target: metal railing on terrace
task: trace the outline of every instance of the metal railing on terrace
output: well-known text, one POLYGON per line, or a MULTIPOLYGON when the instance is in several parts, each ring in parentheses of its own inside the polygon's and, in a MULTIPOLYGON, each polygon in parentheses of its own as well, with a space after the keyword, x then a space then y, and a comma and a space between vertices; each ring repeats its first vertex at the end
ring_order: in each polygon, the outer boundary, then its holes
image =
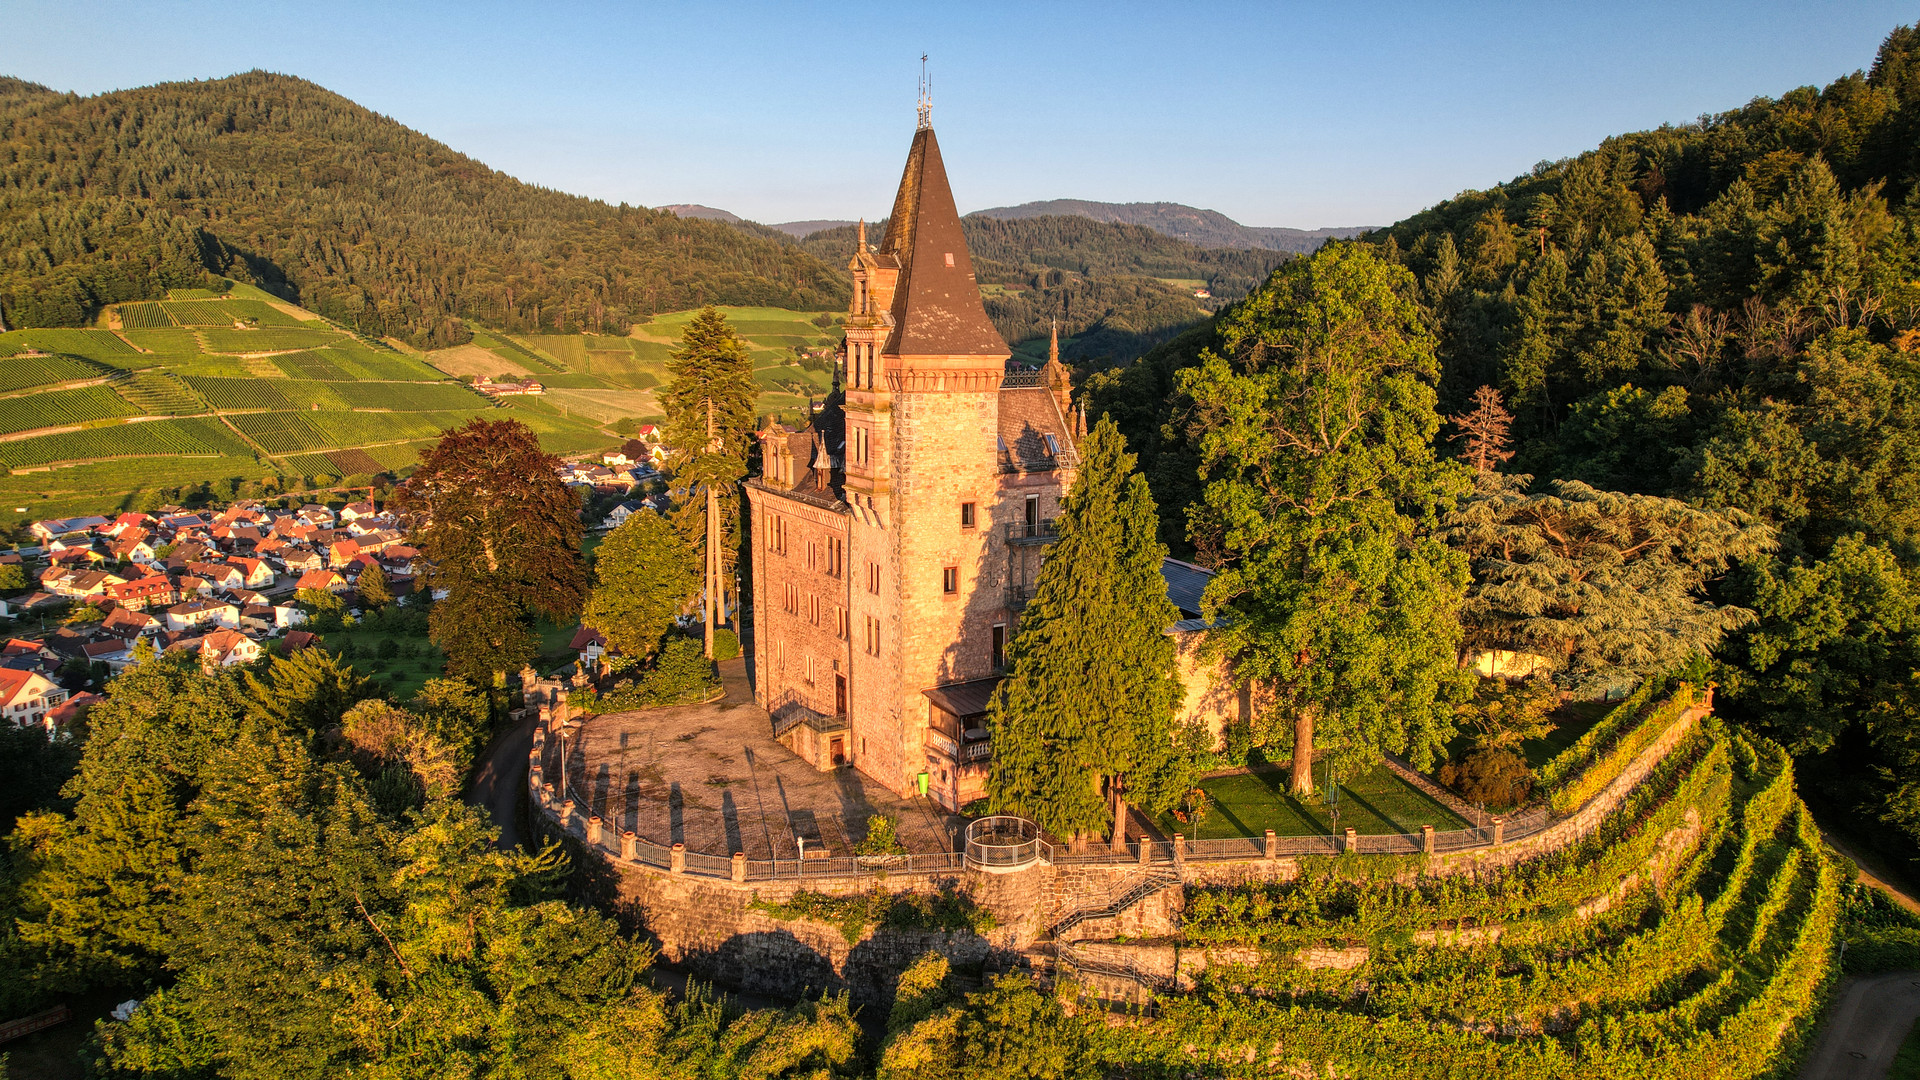
POLYGON ((1023 521, 1005 524, 1006 539, 1011 543, 1049 543, 1058 539, 1057 518, 1044 518, 1031 523, 1023 521))

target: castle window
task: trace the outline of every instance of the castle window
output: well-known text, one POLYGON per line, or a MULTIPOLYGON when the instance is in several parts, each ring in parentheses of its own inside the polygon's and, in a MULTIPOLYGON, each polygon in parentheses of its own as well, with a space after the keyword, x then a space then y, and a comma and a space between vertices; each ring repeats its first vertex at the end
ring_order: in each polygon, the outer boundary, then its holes
POLYGON ((809 654, 805 661, 805 680, 809 685, 813 685, 816 681, 816 675, 815 658, 809 654))
POLYGON ((957 566, 949 566, 942 569, 942 579, 943 593, 954 594, 958 592, 959 579, 957 566))
POLYGON ((830 577, 838 578, 842 576, 844 569, 844 545, 841 539, 834 537, 829 537, 826 543, 826 564, 825 571, 830 577))
POLYGON ((1005 669, 1006 624, 996 624, 992 627, 990 656, 992 671, 999 672, 1005 669))
POLYGON ((876 656, 880 654, 880 624, 878 619, 872 616, 864 616, 865 647, 868 654, 876 656))
POLYGON ((875 562, 869 561, 867 565, 868 573, 868 589, 871 594, 878 595, 881 587, 880 574, 880 566, 875 562))
POLYGON ((818 625, 820 621, 820 604, 818 595, 809 595, 809 620, 813 625, 818 625))
POLYGON ((953 253, 947 252, 945 255, 945 265, 948 267, 955 267, 955 258, 953 253))
POLYGON ((789 583, 785 587, 784 609, 788 614, 799 615, 799 591, 797 586, 789 583))
POLYGON ((960 528, 965 529, 972 529, 976 527, 976 504, 972 502, 965 502, 960 505, 960 528))
POLYGON ((850 616, 845 608, 836 608, 836 637, 843 642, 850 639, 850 616))

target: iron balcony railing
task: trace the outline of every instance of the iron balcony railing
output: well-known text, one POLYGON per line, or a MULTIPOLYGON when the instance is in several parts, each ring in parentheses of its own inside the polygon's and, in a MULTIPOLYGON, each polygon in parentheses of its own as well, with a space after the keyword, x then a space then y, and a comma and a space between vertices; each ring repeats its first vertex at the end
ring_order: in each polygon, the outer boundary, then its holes
POLYGON ((1005 526, 1007 542, 1029 544, 1054 542, 1058 539, 1057 518, 1047 518, 1031 522, 1024 521, 1009 523, 1005 526))

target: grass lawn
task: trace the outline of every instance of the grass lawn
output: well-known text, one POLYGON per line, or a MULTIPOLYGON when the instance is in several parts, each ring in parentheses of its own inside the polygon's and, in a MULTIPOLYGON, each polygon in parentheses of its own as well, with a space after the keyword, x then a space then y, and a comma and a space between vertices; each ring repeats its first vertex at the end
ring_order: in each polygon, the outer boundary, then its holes
POLYGON ((351 645, 352 653, 349 659, 357 671, 370 678, 391 682, 391 697, 402 702, 414 695, 427 680, 444 675, 445 657, 423 631, 396 630, 363 623, 357 626, 324 634, 322 641, 326 648, 339 653, 351 645), (403 655, 399 657, 382 659, 377 654, 382 642, 392 640, 403 655))
MULTIPOLYGON (((1208 810, 1198 827, 1176 822, 1169 813, 1157 822, 1163 833, 1181 832, 1196 840, 1260 836, 1269 828, 1282 837, 1333 833, 1334 824, 1326 802, 1326 763, 1314 766, 1319 792, 1303 802, 1285 792, 1288 773, 1284 768, 1264 766, 1252 770, 1203 780, 1199 785, 1211 799, 1208 810)), ((1353 827, 1361 834, 1413 833, 1426 823, 1441 831, 1464 828, 1469 824, 1383 766, 1364 776, 1339 778, 1339 828, 1353 827)))

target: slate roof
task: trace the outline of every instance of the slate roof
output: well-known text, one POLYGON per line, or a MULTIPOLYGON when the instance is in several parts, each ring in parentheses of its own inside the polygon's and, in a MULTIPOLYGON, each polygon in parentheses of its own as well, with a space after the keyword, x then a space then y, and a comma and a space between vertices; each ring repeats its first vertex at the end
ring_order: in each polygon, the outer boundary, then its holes
MULTIPOLYGON (((1171 558, 1164 558, 1161 571, 1167 585, 1168 598, 1178 608, 1186 619, 1197 619, 1201 613, 1200 608, 1201 596, 1214 573, 1196 565, 1171 558)), ((1204 624, 1194 629, 1204 628, 1204 624)))
POLYGON ((1061 414, 1053 392, 1044 387, 1001 388, 999 395, 999 420, 1000 460, 1003 465, 1016 465, 1028 470, 1053 468, 1060 464, 1076 464, 1077 458, 1068 421, 1061 414))
POLYGON ((1011 353, 985 312, 956 208, 933 129, 921 128, 915 134, 879 254, 896 257, 902 265, 892 304, 894 328, 883 351, 889 355, 952 355, 1006 357, 1011 353))

